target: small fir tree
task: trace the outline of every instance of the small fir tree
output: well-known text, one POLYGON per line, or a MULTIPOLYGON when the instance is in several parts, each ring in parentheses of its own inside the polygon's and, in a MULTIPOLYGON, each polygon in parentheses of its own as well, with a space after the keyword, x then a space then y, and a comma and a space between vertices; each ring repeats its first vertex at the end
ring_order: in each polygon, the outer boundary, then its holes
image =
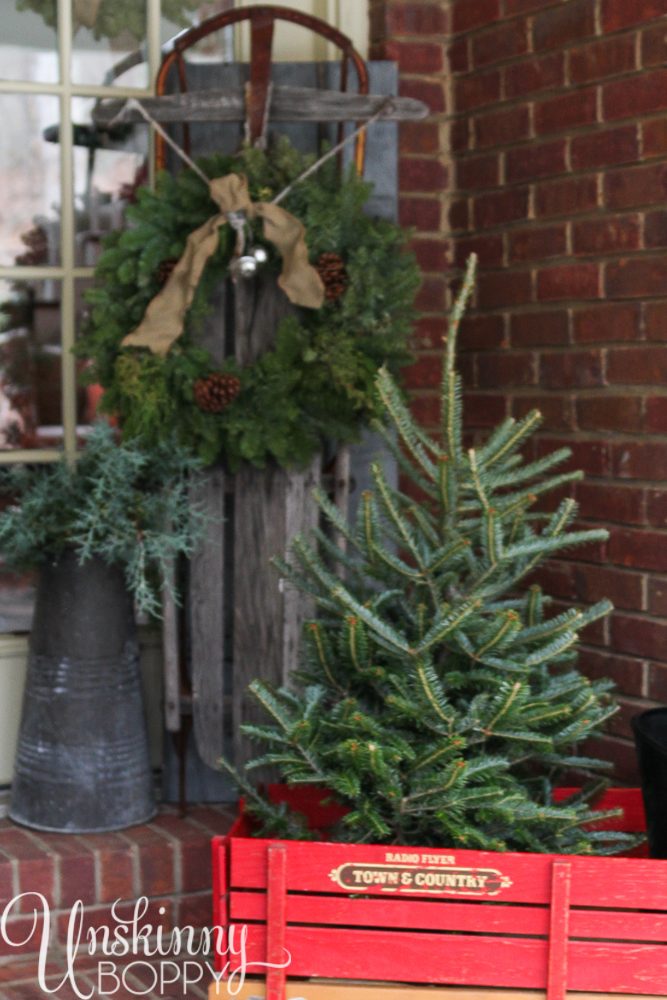
MULTIPOLYGON (((276 766, 289 784, 317 784, 349 810, 333 837, 347 841, 565 853, 612 853, 628 846, 628 835, 587 830, 591 800, 606 782, 598 776, 609 765, 578 755, 576 744, 598 731, 616 710, 606 681, 591 682, 574 668, 579 631, 611 610, 609 601, 548 617, 548 601, 537 584, 522 591, 521 582, 547 557, 575 545, 605 539, 605 531, 567 531, 576 516, 576 503, 566 498, 553 514, 531 512, 541 494, 581 478, 581 473, 550 474, 571 453, 565 448, 535 462, 525 462, 521 450, 541 419, 536 410, 519 422, 507 418, 481 448, 464 449, 460 377, 455 370, 456 333, 474 282, 475 258, 470 259, 462 291, 450 317, 442 391, 442 443, 428 436, 413 419, 389 374, 382 369, 376 382, 385 410, 400 438, 399 446, 388 426, 377 425, 404 472, 428 499, 421 504, 391 486, 378 462, 372 466, 376 489, 362 495, 356 527, 349 525, 321 491, 317 501, 334 529, 347 539, 348 554, 342 554, 325 531, 315 530, 315 545, 300 536, 294 543, 295 566, 276 558, 278 569, 315 600, 319 616, 305 626, 301 668, 289 687, 277 691, 256 680, 250 689, 272 718, 272 726, 244 725, 243 732, 269 748, 247 767, 276 766), (586 775, 583 791, 556 805, 551 792, 560 775, 575 770, 586 775)), ((302 817, 276 807, 223 761, 245 792, 264 835, 308 836, 302 817)))

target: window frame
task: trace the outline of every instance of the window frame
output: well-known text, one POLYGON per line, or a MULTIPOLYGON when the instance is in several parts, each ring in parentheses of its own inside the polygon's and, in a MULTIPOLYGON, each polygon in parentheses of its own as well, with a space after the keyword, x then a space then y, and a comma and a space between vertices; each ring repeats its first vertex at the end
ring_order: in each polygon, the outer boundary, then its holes
POLYGON ((147 16, 147 54, 149 86, 145 88, 99 85, 74 84, 71 78, 72 42, 72 0, 57 0, 57 22, 59 82, 50 84, 27 81, 0 80, 0 93, 52 95, 59 97, 60 121, 61 254, 59 266, 32 266, 16 265, 0 266, 0 278, 13 281, 46 279, 51 278, 60 281, 61 293, 62 403, 63 449, 21 449, 0 451, 0 464, 57 462, 64 456, 70 463, 75 460, 77 449, 76 394, 77 386, 76 361, 73 353, 76 319, 75 283, 77 279, 93 277, 94 267, 75 267, 74 249, 75 239, 74 182, 72 102, 73 97, 100 98, 146 97, 154 95, 154 85, 162 57, 160 35, 160 0, 146 0, 147 16))

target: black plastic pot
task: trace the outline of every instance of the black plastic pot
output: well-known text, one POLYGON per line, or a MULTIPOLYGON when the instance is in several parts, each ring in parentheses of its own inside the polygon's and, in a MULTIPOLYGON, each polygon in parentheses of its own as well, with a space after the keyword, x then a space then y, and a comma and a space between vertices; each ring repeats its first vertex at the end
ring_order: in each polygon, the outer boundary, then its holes
POLYGON ((17 822, 35 829, 73 833, 109 831, 147 822, 156 812, 133 610, 121 570, 95 557, 80 566, 74 552, 66 552, 58 561, 44 565, 40 571, 9 816, 17 822))
POLYGON ((667 859, 667 708, 656 708, 644 712, 632 718, 632 724, 638 756, 646 818, 650 857, 658 859, 667 859))

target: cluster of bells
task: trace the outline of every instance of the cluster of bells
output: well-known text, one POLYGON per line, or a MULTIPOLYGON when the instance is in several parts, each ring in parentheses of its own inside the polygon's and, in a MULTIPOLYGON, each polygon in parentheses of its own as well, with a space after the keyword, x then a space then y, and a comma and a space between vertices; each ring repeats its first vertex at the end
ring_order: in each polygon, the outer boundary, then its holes
POLYGON ((268 261, 268 252, 263 246, 247 247, 247 227, 248 217, 244 210, 230 212, 227 219, 237 234, 237 244, 236 253, 231 263, 230 268, 233 275, 251 279, 256 273, 259 267, 268 261))
POLYGON ((240 256, 233 259, 231 266, 231 271, 245 278, 253 277, 256 274, 259 267, 268 261, 268 251, 262 246, 257 246, 240 256))

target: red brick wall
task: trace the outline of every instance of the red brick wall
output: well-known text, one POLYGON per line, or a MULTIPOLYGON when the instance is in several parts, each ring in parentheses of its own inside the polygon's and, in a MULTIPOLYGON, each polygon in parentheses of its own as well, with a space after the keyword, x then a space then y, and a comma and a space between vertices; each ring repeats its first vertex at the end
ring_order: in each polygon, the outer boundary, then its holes
POLYGON ((637 780, 628 719, 639 709, 667 699, 667 136, 667 0, 459 0, 376 4, 371 15, 375 54, 400 60, 402 92, 428 101, 434 113, 430 121, 401 129, 401 219, 420 231, 415 245, 426 276, 420 302, 424 313, 416 334, 418 361, 408 376, 417 414, 427 426, 437 423, 437 382, 447 280, 472 250, 479 253, 481 268, 475 306, 463 330, 461 364, 467 386, 466 415, 469 426, 481 433, 504 417, 540 407, 545 421, 533 444, 537 455, 568 444, 587 480, 576 488, 583 523, 608 527, 609 543, 550 563, 543 576, 546 589, 561 601, 590 602, 609 595, 617 609, 609 621, 588 633, 580 664, 592 676, 611 676, 617 683, 621 710, 598 751, 616 761, 620 780, 637 780))

